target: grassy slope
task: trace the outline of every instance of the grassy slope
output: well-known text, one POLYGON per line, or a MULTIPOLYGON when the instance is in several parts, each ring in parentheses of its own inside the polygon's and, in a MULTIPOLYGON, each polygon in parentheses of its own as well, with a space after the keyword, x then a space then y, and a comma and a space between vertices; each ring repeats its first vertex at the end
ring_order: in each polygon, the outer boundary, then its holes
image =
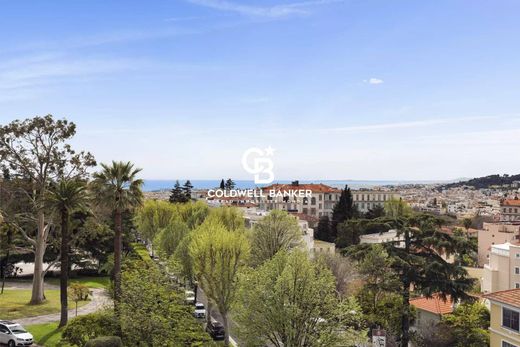
MULTIPOLYGON (((42 304, 38 305, 29 305, 28 303, 31 297, 31 290, 5 290, 4 294, 0 295, 0 315, 1 319, 15 319, 25 317, 29 317, 57 313, 60 311, 59 290, 45 290, 46 301, 42 304)), ((78 302, 78 308, 88 303, 88 301, 78 302)), ((71 306, 72 309, 75 306, 71 306)))
POLYGON ((39 345, 47 347, 64 347, 69 345, 60 343, 63 328, 58 329, 58 322, 53 322, 55 323, 50 323, 33 325, 24 327, 34 336, 34 341, 39 345))

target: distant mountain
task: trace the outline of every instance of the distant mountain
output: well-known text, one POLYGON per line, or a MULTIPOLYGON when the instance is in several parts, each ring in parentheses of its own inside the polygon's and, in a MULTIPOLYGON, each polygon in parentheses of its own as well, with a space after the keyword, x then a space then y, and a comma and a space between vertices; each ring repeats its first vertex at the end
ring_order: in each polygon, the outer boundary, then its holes
POLYGON ((515 181, 520 181, 520 174, 514 175, 510 175, 506 174, 502 175, 497 174, 483 177, 468 179, 448 184, 441 186, 441 188, 451 188, 465 186, 469 186, 473 187, 477 189, 484 189, 494 185, 507 185, 511 184, 515 181))

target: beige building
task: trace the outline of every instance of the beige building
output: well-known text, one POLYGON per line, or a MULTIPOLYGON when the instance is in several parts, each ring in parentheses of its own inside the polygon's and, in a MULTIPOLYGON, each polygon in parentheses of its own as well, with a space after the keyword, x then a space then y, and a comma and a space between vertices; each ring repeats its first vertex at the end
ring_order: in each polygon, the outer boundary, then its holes
POLYGON ((359 211, 365 213, 369 210, 375 208, 376 206, 383 207, 385 202, 392 199, 400 199, 401 197, 398 193, 389 191, 377 190, 353 190, 352 193, 354 203, 357 207, 359 211))
POLYGON ((484 265, 482 284, 482 292, 487 293, 517 288, 520 288, 520 245, 518 242, 512 243, 507 242, 503 244, 493 245, 491 248, 488 264, 484 265))
POLYGON ((501 201, 500 206, 500 220, 503 221, 520 221, 520 199, 516 198, 514 199, 506 199, 501 201))
MULTIPOLYGON (((300 184, 296 181, 291 184, 275 184, 262 188, 265 193, 272 190, 281 191, 306 190, 311 192, 311 196, 302 198, 294 198, 278 196, 276 197, 269 197, 267 193, 265 197, 257 198, 256 202, 260 208, 266 210, 279 209, 294 213, 301 213, 319 218, 323 216, 331 217, 334 207, 339 200, 341 193, 341 189, 336 188, 322 184, 300 184)), ((384 202, 393 198, 397 199, 401 196, 395 192, 379 190, 352 190, 353 203, 357 207, 359 211, 365 213, 369 210, 377 206, 384 206, 384 202)))
POLYGON ((479 266, 483 266, 488 263, 490 251, 493 245, 506 243, 515 241, 519 239, 520 231, 520 223, 484 223, 482 229, 478 231, 478 260, 479 266))
POLYGON ((511 289, 508 290, 496 292, 484 295, 485 299, 489 300, 490 304, 490 325, 489 329, 490 333, 490 347, 520 347, 520 327, 519 323, 520 319, 520 289, 511 289))
POLYGON ((410 300, 410 305, 414 306, 416 310, 416 318, 412 328, 416 329, 422 326, 428 327, 441 321, 443 315, 452 313, 455 306, 450 296, 447 296, 445 301, 439 294, 433 294, 431 298, 423 297, 415 298, 410 300))

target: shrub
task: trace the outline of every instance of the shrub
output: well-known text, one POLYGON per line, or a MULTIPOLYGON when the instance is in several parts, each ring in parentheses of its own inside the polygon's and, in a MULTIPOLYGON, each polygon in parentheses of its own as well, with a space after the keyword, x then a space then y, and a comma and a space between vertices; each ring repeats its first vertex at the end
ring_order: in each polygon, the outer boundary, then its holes
POLYGON ((84 347, 122 347, 122 341, 120 337, 116 336, 106 336, 104 337, 99 337, 91 340, 86 343, 84 347))
POLYGON ((69 322, 63 332, 62 339, 74 346, 84 346, 86 342, 97 337, 115 335, 117 328, 117 322, 113 312, 108 310, 77 317, 69 322))

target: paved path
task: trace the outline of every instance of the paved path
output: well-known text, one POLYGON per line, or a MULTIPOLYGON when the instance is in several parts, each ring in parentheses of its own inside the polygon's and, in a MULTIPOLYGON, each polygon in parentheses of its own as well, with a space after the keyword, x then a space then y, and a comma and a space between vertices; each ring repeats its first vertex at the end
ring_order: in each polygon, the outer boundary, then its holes
MULTIPOLYGON (((111 300, 106 294, 104 289, 91 289, 91 301, 87 304, 79 308, 78 309, 78 315, 83 315, 95 312, 103 308, 108 307, 112 305, 111 300)), ((24 326, 29 325, 46 323, 55 322, 60 320, 60 313, 46 315, 22 318, 14 320, 24 326)), ((76 316, 75 308, 69 309, 69 319, 76 316)), ((69 307, 73 307, 75 306, 73 302, 69 302, 69 307)))

